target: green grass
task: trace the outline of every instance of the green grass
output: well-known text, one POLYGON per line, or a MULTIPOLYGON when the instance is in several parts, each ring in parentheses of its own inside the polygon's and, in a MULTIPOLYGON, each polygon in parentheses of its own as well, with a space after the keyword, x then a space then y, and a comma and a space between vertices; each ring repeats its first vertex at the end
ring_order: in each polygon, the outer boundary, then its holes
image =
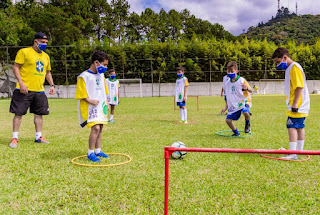
MULTIPOLYGON (((15 150, 8 147, 12 133, 12 121, 13 115, 8 112, 11 100, 0 100, 1 129, 0 138, 0 214, 163 214, 164 186, 164 158, 163 148, 177 141, 182 141, 189 147, 220 148, 277 149, 281 147, 288 148, 284 96, 253 96, 252 117, 251 121, 253 136, 246 138, 231 138, 216 136, 216 131, 229 130, 223 118, 216 115, 223 107, 224 103, 222 97, 200 97, 200 111, 196 112, 195 98, 188 100, 188 120, 198 122, 193 125, 174 125, 179 119, 179 112, 173 112, 172 97, 150 98, 123 98, 115 113, 116 124, 104 126, 102 146, 104 152, 127 153, 134 159, 129 164, 115 167, 95 168, 76 166, 71 163, 72 158, 86 154, 89 129, 78 127, 77 100, 53 99, 49 100, 51 114, 44 117, 43 135, 51 142, 50 145, 33 143, 35 134, 32 114, 24 115, 19 135, 19 146, 15 150)), ((256 154, 201 153, 189 152, 184 160, 170 160, 169 214, 320 214, 320 193, 319 189, 320 175, 319 156, 312 156, 312 160, 305 162, 285 162, 266 159, 256 154)), ((320 96, 311 96, 311 110, 306 122, 306 150, 319 150, 319 134, 320 96)), ((127 159, 114 156, 104 163, 122 162, 127 159)), ((239 129, 245 129, 243 116, 236 124, 239 129)), ((84 158, 78 162, 90 163, 84 158)))

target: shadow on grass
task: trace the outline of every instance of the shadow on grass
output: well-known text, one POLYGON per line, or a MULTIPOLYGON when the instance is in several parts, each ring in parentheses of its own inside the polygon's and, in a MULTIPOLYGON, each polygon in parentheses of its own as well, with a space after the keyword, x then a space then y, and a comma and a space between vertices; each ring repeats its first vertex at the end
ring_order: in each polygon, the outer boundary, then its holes
POLYGON ((51 160, 62 159, 69 159, 71 160, 72 158, 80 156, 85 154, 85 152, 81 150, 72 150, 68 151, 57 151, 41 153, 40 156, 43 159, 51 160))

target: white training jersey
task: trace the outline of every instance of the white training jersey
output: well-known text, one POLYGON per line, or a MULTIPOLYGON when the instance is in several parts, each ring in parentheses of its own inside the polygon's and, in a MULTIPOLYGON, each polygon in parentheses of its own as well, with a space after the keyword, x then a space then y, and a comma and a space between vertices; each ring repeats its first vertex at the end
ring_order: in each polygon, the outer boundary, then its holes
POLYGON ((189 85, 187 78, 184 75, 182 78, 178 78, 176 81, 175 92, 175 101, 178 102, 182 102, 184 97, 184 88, 189 85))
POLYGON ((242 84, 245 84, 246 80, 243 78, 239 76, 239 77, 235 82, 231 82, 230 78, 228 77, 225 79, 223 88, 226 96, 228 108, 228 114, 231 114, 238 111, 239 110, 243 109, 245 106, 245 104, 249 104, 250 106, 250 101, 248 101, 248 97, 246 97, 243 93, 247 91, 242 91, 242 84))
MULTIPOLYGON (((108 121, 108 116, 107 118, 108 111, 107 100, 105 86, 105 79, 104 74, 94 73, 90 73, 86 71, 81 73, 78 77, 82 77, 85 83, 86 91, 88 95, 88 98, 95 100, 99 100, 99 104, 95 106, 96 105, 89 104, 88 111, 88 116, 87 123, 91 122, 100 121, 98 122, 108 121)), ((79 117, 79 121, 80 125, 85 121, 82 117, 80 109, 80 100, 78 101, 79 117)))
MULTIPOLYGON (((303 76, 303 81, 302 98, 301 104, 302 105, 298 106, 298 113, 301 113, 308 114, 308 113, 310 109, 310 99, 307 84, 305 74, 302 67, 299 63, 295 62, 294 62, 290 64, 285 71, 285 89, 286 103, 289 111, 291 111, 291 106, 289 103, 289 102, 291 95, 293 95, 291 91, 292 90, 291 87, 292 85, 296 85, 296 83, 291 83, 291 77, 290 73, 294 65, 298 67, 301 71, 303 76)), ((295 98, 291 98, 292 100, 295 98)))
POLYGON ((109 93, 107 97, 110 105, 117 105, 119 104, 119 100, 118 95, 119 89, 120 83, 119 85, 119 80, 116 79, 112 80, 109 78, 106 79, 107 86, 109 93))

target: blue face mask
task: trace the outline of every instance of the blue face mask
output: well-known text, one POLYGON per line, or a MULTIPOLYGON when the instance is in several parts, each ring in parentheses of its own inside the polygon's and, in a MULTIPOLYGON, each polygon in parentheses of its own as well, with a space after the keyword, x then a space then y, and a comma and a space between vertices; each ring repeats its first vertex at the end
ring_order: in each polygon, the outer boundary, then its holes
POLYGON ((234 73, 228 73, 227 76, 231 79, 235 78, 236 74, 234 73))
POLYGON ((177 75, 180 79, 183 75, 184 74, 177 74, 177 75))
POLYGON ((107 71, 107 67, 103 66, 102 66, 99 62, 100 66, 96 67, 98 73, 101 74, 106 72, 107 71))
POLYGON ((44 51, 46 49, 47 45, 48 44, 43 44, 38 42, 38 46, 36 46, 40 49, 38 50, 44 51))
POLYGON ((113 79, 117 76, 115 75, 110 75, 110 78, 113 79))
POLYGON ((280 61, 282 62, 280 64, 276 66, 277 69, 282 70, 286 70, 288 66, 287 67, 287 62, 280 61))

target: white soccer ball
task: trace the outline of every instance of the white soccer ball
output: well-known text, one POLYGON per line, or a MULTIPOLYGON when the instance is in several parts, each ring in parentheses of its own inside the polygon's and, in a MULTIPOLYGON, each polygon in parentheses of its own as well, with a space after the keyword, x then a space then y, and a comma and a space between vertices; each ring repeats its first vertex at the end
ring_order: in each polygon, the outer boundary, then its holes
MULTIPOLYGON (((171 156, 174 159, 182 159, 186 156, 187 152, 185 151, 176 151, 172 153, 171 156)), ((171 147, 180 148, 187 148, 185 144, 179 141, 175 142, 171 145, 171 147)))

